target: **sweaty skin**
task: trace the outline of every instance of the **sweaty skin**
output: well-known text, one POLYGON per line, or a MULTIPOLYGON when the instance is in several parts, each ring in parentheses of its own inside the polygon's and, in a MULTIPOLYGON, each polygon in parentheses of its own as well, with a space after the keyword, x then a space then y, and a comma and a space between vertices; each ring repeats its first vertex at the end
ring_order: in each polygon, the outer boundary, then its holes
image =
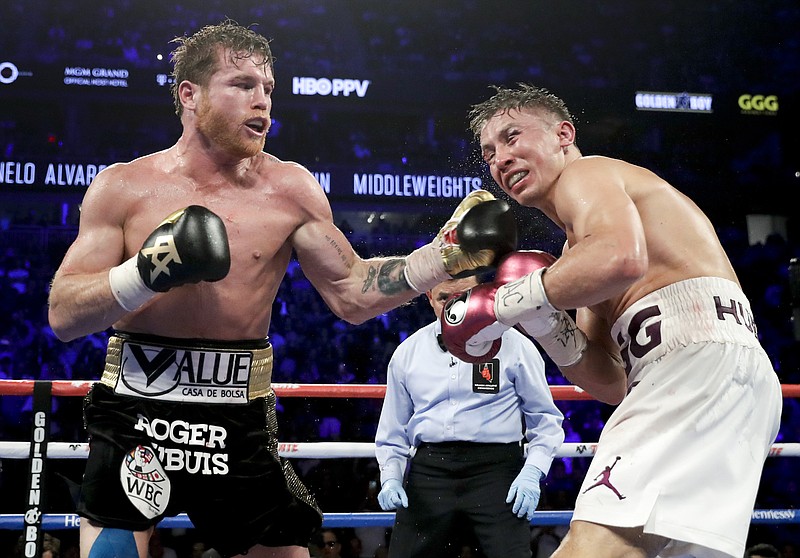
MULTIPOLYGON (((543 274, 543 284, 550 303, 561 310, 576 309, 576 323, 588 338, 588 347, 579 363, 561 369, 565 377, 601 401, 618 405, 627 392, 627 379, 619 348, 610 335, 612 326, 626 308, 649 293, 674 282, 701 276, 719 277, 739 282, 709 220, 691 200, 649 170, 615 159, 582 155, 575 144, 574 124, 539 108, 523 108, 495 112, 480 129, 481 151, 493 177, 500 187, 521 205, 538 208, 565 232, 567 240, 561 257, 543 274)), ((642 527, 622 528, 576 520, 553 558, 642 558, 656 556, 668 541, 660 536, 644 534, 642 527)))
POLYGON ((560 121, 542 110, 512 110, 497 113, 487 121, 480 134, 481 151, 493 178, 505 192, 522 205, 540 209, 566 233, 567 240, 562 255, 544 274, 543 282, 549 301, 558 309, 577 309, 577 323, 591 342, 581 362, 562 370, 566 377, 601 401, 617 405, 627 391, 626 377, 619 351, 610 334, 612 325, 625 309, 646 294, 673 282, 700 276, 715 276, 739 282, 709 220, 691 200, 649 170, 612 158, 582 155, 575 144, 575 128, 569 121, 560 121))
MULTIPOLYGON (((272 71, 262 58, 218 48, 216 68, 204 86, 184 80, 178 86, 183 132, 176 144, 166 150, 104 169, 93 181, 82 204, 79 233, 55 275, 50 293, 49 322, 57 337, 65 342, 112 326, 119 330, 171 337, 225 340, 264 339, 269 332, 272 304, 294 250, 304 272, 333 312, 355 324, 387 311, 418 296, 403 278, 403 258, 361 259, 333 222, 332 211, 321 186, 303 166, 279 160, 263 151, 269 125, 274 83, 272 71), (109 270, 137 254, 148 235, 172 212, 193 204, 204 206, 218 215, 225 224, 231 252, 231 270, 222 281, 184 285, 156 295, 138 309, 129 313, 116 302, 109 283, 109 270)), ((81 551, 84 558, 122 556, 114 549, 121 544, 132 553, 129 537, 134 537, 140 558, 146 557, 150 531, 129 532, 102 528, 85 519, 81 524, 81 551)), ((257 544, 247 553, 250 558, 286 558, 309 557, 305 546, 265 547, 257 544)))
POLYGON ((329 203, 317 181, 305 168, 262 152, 267 127, 258 132, 245 125, 253 118, 269 119, 273 81, 269 67, 247 59, 234 64, 228 55, 206 88, 186 82, 180 85, 184 108, 185 131, 175 146, 132 162, 112 165, 96 176, 82 204, 79 236, 70 248, 56 274, 50 296, 50 322, 59 339, 68 340, 112 326, 127 331, 177 337, 231 340, 265 338, 270 324, 272 304, 294 249, 304 272, 334 313, 355 324, 393 308, 417 296, 402 279, 402 259, 361 259, 334 224, 329 203), (218 214, 226 225, 231 251, 231 271, 223 281, 186 285, 157 296, 138 310, 129 314, 117 305, 108 285, 108 270, 135 254, 151 231, 171 212, 191 204, 203 205, 218 214))

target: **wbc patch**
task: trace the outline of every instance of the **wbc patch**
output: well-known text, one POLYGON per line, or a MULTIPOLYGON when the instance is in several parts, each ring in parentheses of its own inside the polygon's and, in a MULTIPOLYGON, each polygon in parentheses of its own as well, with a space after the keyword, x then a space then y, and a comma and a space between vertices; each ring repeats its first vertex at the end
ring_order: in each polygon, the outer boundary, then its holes
POLYGON ((171 483, 153 449, 148 446, 139 445, 126 454, 120 467, 120 478, 123 490, 130 501, 146 518, 151 519, 165 512, 171 495, 171 483))
POLYGON ((472 367, 473 369, 472 377, 473 393, 482 393, 497 394, 499 391, 499 372, 500 368, 499 359, 494 358, 490 361, 478 363, 473 363, 472 367))

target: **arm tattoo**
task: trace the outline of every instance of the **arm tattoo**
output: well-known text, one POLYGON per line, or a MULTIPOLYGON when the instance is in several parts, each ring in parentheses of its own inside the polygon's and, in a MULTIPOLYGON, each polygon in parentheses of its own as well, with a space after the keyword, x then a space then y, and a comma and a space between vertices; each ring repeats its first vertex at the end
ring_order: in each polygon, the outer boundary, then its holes
POLYGON ((377 281, 377 287, 380 292, 386 295, 392 295, 410 289, 403 272, 405 265, 404 258, 386 260, 382 265, 378 266, 371 265, 368 270, 367 278, 365 280, 362 287, 362 293, 365 293, 374 288, 377 281))
POLYGON ((363 284, 361 293, 363 294, 367 293, 372 288, 377 274, 377 270, 375 266, 370 265, 367 271, 367 276, 363 284))
POLYGON ((327 235, 325 237, 328 242, 337 252, 339 256, 342 261, 349 269, 352 265, 349 261, 343 249, 339 245, 336 240, 327 235))
POLYGON ((403 258, 387 260, 381 267, 378 273, 378 288, 381 293, 388 295, 393 295, 411 288, 405 278, 404 270, 405 266, 405 261, 403 258))

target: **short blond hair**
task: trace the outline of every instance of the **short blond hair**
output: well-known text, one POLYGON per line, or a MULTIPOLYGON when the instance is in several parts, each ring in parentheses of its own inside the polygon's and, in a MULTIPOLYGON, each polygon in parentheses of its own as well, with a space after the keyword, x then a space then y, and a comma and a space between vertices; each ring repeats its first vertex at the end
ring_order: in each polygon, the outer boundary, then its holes
POLYGON ((492 86, 496 92, 489 99, 472 106, 468 114, 469 127, 475 136, 479 137, 487 121, 497 114, 507 112, 513 109, 520 110, 525 109, 540 110, 553 115, 561 121, 567 121, 574 125, 573 118, 563 100, 544 88, 534 86, 530 84, 519 83, 516 88, 508 88, 496 86, 492 86))

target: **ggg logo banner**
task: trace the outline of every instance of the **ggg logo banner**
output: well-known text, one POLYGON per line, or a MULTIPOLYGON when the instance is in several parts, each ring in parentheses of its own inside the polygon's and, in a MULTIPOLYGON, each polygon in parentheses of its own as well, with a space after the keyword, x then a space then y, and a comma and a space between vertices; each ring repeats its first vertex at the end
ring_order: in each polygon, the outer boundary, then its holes
POLYGON ((779 107, 778 99, 776 95, 762 95, 742 94, 738 99, 738 106, 740 107, 742 114, 769 115, 777 115, 779 107))

